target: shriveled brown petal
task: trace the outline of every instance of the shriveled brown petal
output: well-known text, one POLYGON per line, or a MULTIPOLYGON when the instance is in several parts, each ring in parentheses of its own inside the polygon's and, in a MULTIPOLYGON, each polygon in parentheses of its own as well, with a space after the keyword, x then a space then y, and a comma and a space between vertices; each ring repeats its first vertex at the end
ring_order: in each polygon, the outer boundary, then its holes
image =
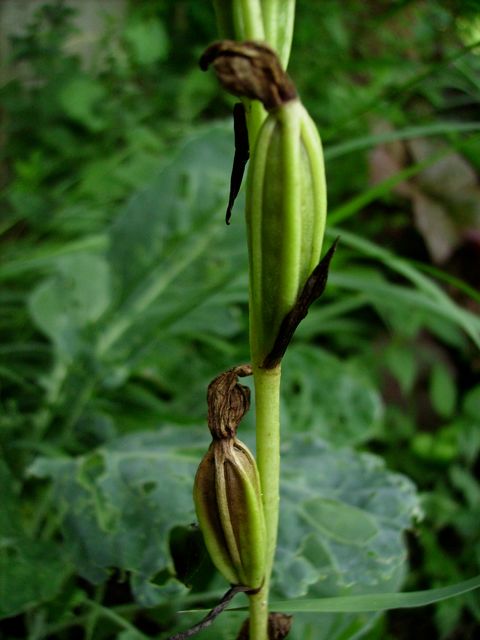
POLYGON ((212 64, 222 86, 229 92, 236 96, 260 100, 267 110, 271 110, 297 97, 295 86, 283 68, 275 51, 266 44, 252 41, 239 42, 230 40, 222 40, 214 43, 208 47, 200 59, 200 66, 204 71, 212 64))
POLYGON ((250 376, 252 371, 250 365, 242 365, 222 373, 210 383, 207 394, 208 412, 208 426, 214 439, 234 438, 237 430, 238 425, 250 406, 250 389, 238 383, 238 377, 250 376))

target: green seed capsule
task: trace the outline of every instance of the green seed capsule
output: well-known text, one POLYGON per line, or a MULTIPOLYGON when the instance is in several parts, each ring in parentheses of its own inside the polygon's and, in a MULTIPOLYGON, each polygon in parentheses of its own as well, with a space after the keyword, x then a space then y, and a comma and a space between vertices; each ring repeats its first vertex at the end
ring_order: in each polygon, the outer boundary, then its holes
POLYGON ((194 499, 197 515, 207 548, 215 566, 231 584, 238 584, 254 589, 259 588, 263 582, 265 571, 265 527, 257 467, 253 456, 247 447, 234 437, 220 440, 214 440, 199 467, 196 475, 194 487, 194 499))
POLYGON ((226 40, 212 44, 201 57, 200 66, 205 69, 212 65, 223 87, 234 95, 261 102, 268 114, 258 133, 249 131, 250 139, 254 138, 247 183, 247 226, 249 243, 251 323, 250 329, 252 358, 255 365, 262 367, 269 358, 282 323, 295 306, 307 280, 319 263, 326 218, 326 186, 322 147, 316 127, 298 98, 294 84, 284 70, 276 53, 268 45, 251 41, 239 42, 226 40))
POLYGON ((308 277, 319 262, 326 220, 326 190, 322 148, 316 127, 300 101, 295 98, 270 111, 258 135, 250 166, 247 187, 247 221, 251 277, 250 288, 252 311, 252 348, 255 361, 261 363, 272 347, 282 320, 292 308, 308 277))

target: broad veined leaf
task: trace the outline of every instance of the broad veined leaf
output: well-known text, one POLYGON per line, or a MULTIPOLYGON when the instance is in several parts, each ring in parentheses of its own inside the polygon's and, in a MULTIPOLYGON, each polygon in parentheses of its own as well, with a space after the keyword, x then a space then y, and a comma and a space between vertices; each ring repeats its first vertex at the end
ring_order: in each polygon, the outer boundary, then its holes
MULTIPOLYGON (((282 457, 282 488, 278 547, 273 579, 274 593, 289 597, 288 601, 274 601, 271 609, 288 613, 303 612, 295 617, 290 635, 293 640, 355 640, 365 636, 379 615, 374 608, 348 608, 355 597, 328 598, 330 607, 321 608, 324 597, 343 593, 394 592, 399 588, 405 569, 406 553, 402 534, 419 512, 418 500, 413 485, 404 477, 386 470, 382 461, 374 456, 356 453, 350 449, 336 450, 311 435, 297 436, 285 445, 282 457), (309 600, 297 599, 297 595, 309 593, 309 600)), ((216 629, 220 631, 222 622, 218 620, 216 629)))
POLYGON ((57 263, 55 274, 44 281, 34 290, 29 299, 30 312, 36 324, 55 344, 60 353, 73 356, 78 350, 86 333, 100 317, 110 304, 111 284, 109 266, 103 257, 93 254, 74 254, 60 257, 57 263))
MULTIPOLYGON (((239 327, 231 303, 231 291, 238 291, 238 274, 244 273, 247 259, 244 226, 240 221, 228 228, 224 224, 223 215, 227 199, 229 179, 225 169, 231 161, 232 149, 231 131, 222 124, 204 129, 191 138, 151 185, 135 196, 119 215, 111 229, 109 259, 114 277, 115 306, 99 327, 98 344, 99 358, 123 362, 139 361, 146 348, 160 336, 165 343, 168 334, 182 335, 205 331, 211 334, 230 335, 239 327)), ((245 279, 243 301, 247 300, 247 287, 245 279)))
MULTIPOLYGON (((80 398, 86 411, 90 399, 101 385, 111 390, 122 386, 132 373, 178 382, 173 389, 162 388, 169 400, 190 380, 179 380, 178 368, 187 361, 198 360, 198 342, 210 345, 202 354, 203 360, 214 360, 209 372, 217 366, 218 354, 230 352, 233 344, 231 337, 246 326, 238 307, 247 302, 246 255, 244 222, 239 218, 228 228, 223 222, 229 183, 228 167, 233 153, 231 128, 223 124, 197 130, 148 187, 139 192, 122 210, 110 229, 108 249, 96 256, 78 254, 59 258, 57 273, 40 284, 32 296, 30 308, 37 325, 55 342, 58 357, 71 363, 58 374, 56 369, 44 386, 59 390, 55 396, 68 414, 75 398, 80 398), (179 343, 183 346, 185 360, 169 363, 173 376, 156 363, 152 353, 174 351, 179 343)), ((195 366, 182 368, 191 379, 195 366)), ((193 413, 189 409, 184 412, 187 417, 193 413)))
MULTIPOLYGON (((172 260, 176 251, 183 249, 182 241, 190 243, 190 250, 185 254, 191 254, 196 243, 195 235, 228 232, 224 224, 223 210, 226 205, 229 182, 228 166, 233 155, 233 138, 229 126, 216 124, 200 130, 192 136, 174 156, 170 164, 163 169, 150 185, 135 195, 120 212, 112 227, 110 235, 111 245, 109 256, 115 273, 117 290, 121 299, 131 295, 149 272, 157 266, 159 257, 172 260)), ((225 233, 225 240, 236 234, 225 233)), ((220 245, 218 255, 224 257, 220 245)), ((207 267, 213 269, 212 263, 208 262, 207 267)), ((229 244, 232 249, 236 243, 229 244)))
POLYGON ((36 476, 51 478, 54 483, 59 510, 65 515, 63 523, 66 542, 70 549, 80 575, 94 583, 101 583, 107 578, 110 569, 119 568, 130 572, 132 590, 138 602, 145 606, 156 604, 166 597, 181 592, 184 588, 174 577, 174 570, 169 548, 169 535, 173 527, 180 525, 188 526, 195 522, 192 494, 193 478, 204 450, 193 445, 198 440, 200 431, 187 431, 178 427, 161 433, 140 434, 116 441, 107 447, 98 449, 89 455, 73 459, 39 459, 29 471, 36 476), (165 571, 159 585, 154 584, 154 578, 165 571))
MULTIPOLYGON (((208 446, 207 428, 170 427, 151 433, 137 434, 117 440, 85 456, 74 459, 38 459, 30 471, 35 475, 50 478, 55 486, 56 503, 63 514, 64 535, 80 574, 95 583, 104 582, 111 567, 128 571, 136 600, 145 606, 155 604, 183 589, 175 577, 168 539, 174 527, 191 525, 195 520, 191 491, 196 470, 208 446)), ((314 437, 295 437, 284 449, 281 517, 278 552, 274 577, 275 592, 287 597, 329 595, 362 592, 381 587, 391 591, 397 588, 406 557, 401 532, 409 526, 418 506, 413 485, 403 477, 388 472, 378 458, 347 449, 336 451, 314 437)))
MULTIPOLYGON (((30 309, 36 323, 64 352, 73 353, 83 329, 88 331, 89 342, 95 344, 98 358, 124 360, 140 351, 152 338, 172 329, 178 334, 201 330, 229 335, 239 326, 228 304, 232 294, 227 289, 238 290, 238 274, 246 271, 246 247, 242 222, 226 229, 223 219, 223 210, 227 200, 229 177, 225 170, 231 159, 232 134, 225 125, 217 125, 202 130, 191 138, 167 167, 162 170, 150 186, 135 195, 119 214, 110 231, 110 248, 106 255, 80 254, 60 257, 56 265, 55 274, 41 283, 31 296, 30 309), (198 310, 195 319, 189 323, 185 317, 198 310)), ((243 302, 247 297, 247 285, 244 277, 243 302)))
POLYGON ((283 408, 286 428, 300 432, 312 432, 333 443, 340 445, 361 443, 372 437, 380 423, 383 411, 382 402, 378 392, 367 378, 352 366, 317 348, 302 344, 293 344, 285 356, 286 365, 282 382, 284 393, 283 408))
POLYGON ((382 588, 393 590, 398 587, 406 559, 402 533, 420 513, 418 499, 413 485, 406 477, 387 471, 382 460, 369 454, 360 454, 346 448, 336 451, 310 434, 296 437, 284 446, 282 473, 282 502, 277 559, 274 571, 274 585, 279 592, 289 597, 297 597, 310 593, 336 595, 382 588))
POLYGON ((312 525, 315 531, 322 535, 346 544, 358 546, 365 546, 376 535, 378 530, 374 518, 361 510, 334 499, 320 498, 313 498, 305 502, 302 511, 303 518, 312 525))
POLYGON ((14 490, 14 480, 4 463, 0 460, 0 618, 16 615, 40 603, 46 602, 58 596, 66 577, 70 574, 72 567, 60 546, 53 542, 33 540, 29 537, 22 522, 18 498, 14 490))

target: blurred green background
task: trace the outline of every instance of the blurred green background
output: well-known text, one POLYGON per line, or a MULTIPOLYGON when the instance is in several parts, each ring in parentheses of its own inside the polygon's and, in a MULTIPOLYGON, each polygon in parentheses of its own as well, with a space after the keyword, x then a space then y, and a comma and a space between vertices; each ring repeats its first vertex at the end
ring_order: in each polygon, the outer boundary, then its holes
MULTIPOLYGON (((198 55, 218 35, 209 1, 179 0, 36 2, 0 1, 1 33, 0 302, 0 636, 5 639, 164 638, 193 620, 176 610, 210 606, 227 587, 205 557, 191 502, 193 474, 208 444, 205 395, 207 384, 221 371, 248 359, 246 250, 240 197, 230 227, 223 225, 234 142, 230 117, 233 99, 221 92, 213 76, 198 70, 198 55)), ((273 595, 284 598, 429 588, 450 584, 480 573, 480 135, 480 6, 476 0, 298 1, 290 72, 324 140, 329 196, 328 242, 341 235, 326 293, 309 314, 285 359, 282 407, 284 439, 282 520, 273 595)), ((480 600, 475 593, 426 608, 378 615, 297 615, 291 638, 319 640, 434 638, 460 640, 480 637, 480 600)), ((226 614, 198 638, 235 638, 242 616, 226 614)), ((249 415, 240 437, 253 445, 253 421, 249 415)))

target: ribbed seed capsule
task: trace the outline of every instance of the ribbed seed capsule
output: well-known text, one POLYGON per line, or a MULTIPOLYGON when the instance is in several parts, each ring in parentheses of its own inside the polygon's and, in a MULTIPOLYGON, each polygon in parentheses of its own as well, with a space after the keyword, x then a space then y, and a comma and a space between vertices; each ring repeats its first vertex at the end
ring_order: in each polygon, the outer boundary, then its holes
POLYGON ((264 579, 266 558, 265 545, 265 526, 259 478, 255 459, 245 444, 236 438, 237 426, 249 407, 250 401, 249 388, 239 384, 237 376, 250 375, 252 369, 248 366, 235 368, 220 375, 208 387, 208 421, 213 440, 197 471, 193 492, 196 511, 207 549, 215 566, 230 583, 254 590, 260 587, 264 579))
POLYGON ((281 322, 294 305, 308 277, 319 262, 326 220, 326 191, 322 147, 316 127, 300 101, 295 98, 284 103, 270 112, 258 135, 250 166, 247 187, 247 223, 250 259, 252 319, 252 345, 255 361, 262 362, 271 349, 281 322))
POLYGON ((307 280, 319 263, 326 218, 326 187, 322 145, 315 125, 298 98, 294 84, 283 69, 277 55, 268 45, 251 41, 237 42, 226 40, 212 44, 204 53, 200 62, 202 69, 212 65, 221 83, 227 91, 241 97, 260 101, 268 113, 250 150, 250 164, 248 173, 246 206, 250 264, 251 344, 254 364, 262 368, 270 355, 281 324, 294 307, 307 280))
POLYGON ((197 471, 194 488, 194 499, 197 515, 207 548, 215 566, 231 584, 239 584, 254 589, 259 588, 263 581, 265 570, 265 529, 258 474, 255 461, 249 449, 237 439, 214 440, 197 471))

